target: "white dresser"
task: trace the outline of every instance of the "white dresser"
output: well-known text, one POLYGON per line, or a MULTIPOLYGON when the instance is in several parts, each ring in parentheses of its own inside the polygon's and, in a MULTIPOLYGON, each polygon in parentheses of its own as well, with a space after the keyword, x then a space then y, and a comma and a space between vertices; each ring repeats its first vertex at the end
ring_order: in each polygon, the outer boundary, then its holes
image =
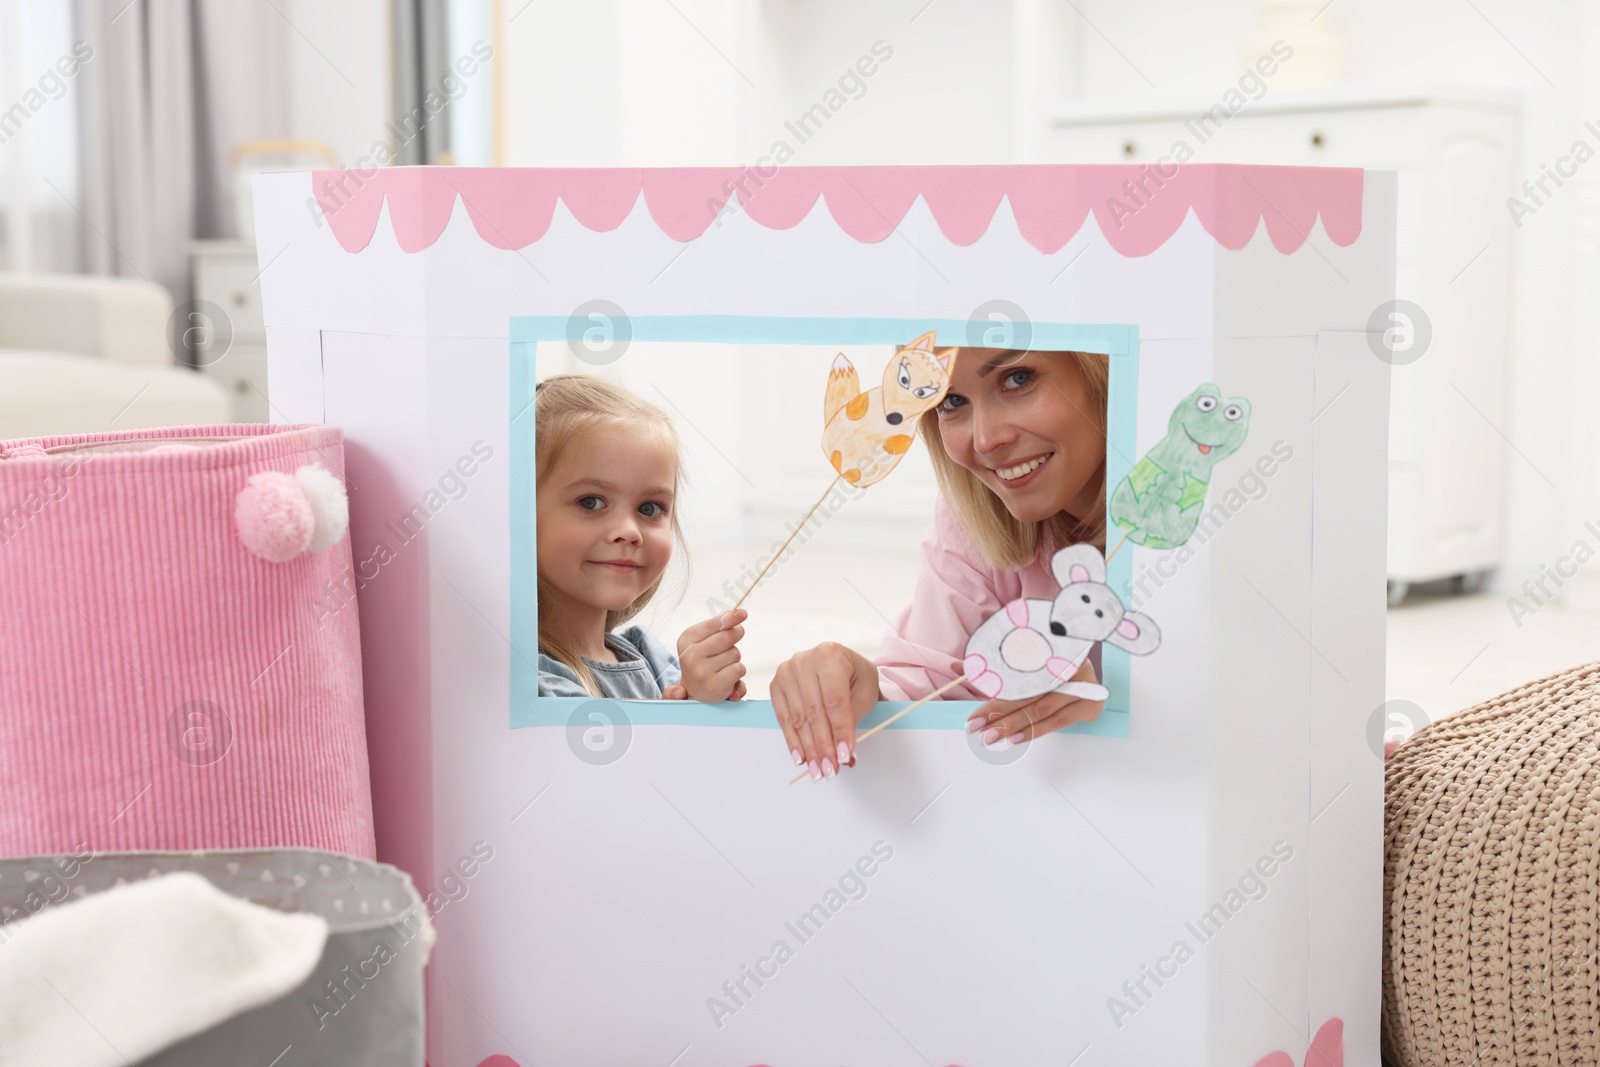
MULTIPOLYGON (((1273 89, 1198 136, 1198 117, 1221 99, 1189 98, 1110 106, 1076 103, 1054 114, 1039 146, 1040 161, 1066 163, 1155 163, 1183 140, 1193 152, 1191 162, 1365 167, 1399 172, 1397 298, 1422 307, 1432 331, 1428 348, 1398 349, 1392 374, 1388 551, 1391 601, 1397 601, 1412 583, 1459 576, 1466 586, 1500 563, 1504 533, 1506 388, 1509 353, 1508 311, 1512 223, 1505 205, 1513 190, 1519 105, 1512 96, 1475 89, 1352 86, 1321 89, 1273 89)), ((1427 329, 1422 322, 1399 321, 1397 345, 1427 329)), ((1329 240, 1318 231, 1314 244, 1329 240)))
POLYGON ((256 249, 252 243, 226 240, 196 241, 191 245, 194 297, 192 311, 195 328, 215 331, 198 360, 201 372, 222 384, 231 398, 235 422, 268 422, 266 349, 256 249))

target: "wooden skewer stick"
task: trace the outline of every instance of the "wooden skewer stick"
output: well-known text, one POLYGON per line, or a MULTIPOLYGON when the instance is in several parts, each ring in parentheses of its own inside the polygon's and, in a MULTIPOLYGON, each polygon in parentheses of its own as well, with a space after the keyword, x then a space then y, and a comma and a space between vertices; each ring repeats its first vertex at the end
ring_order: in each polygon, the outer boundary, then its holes
POLYGON ((771 557, 730 610, 736 610, 755 589, 764 575, 782 555, 797 534, 808 522, 817 509, 826 500, 843 474, 839 474, 832 480, 820 498, 812 506, 782 545, 771 557))
POLYGON ((859 735, 856 742, 857 746, 862 741, 885 728, 900 718, 924 704, 940 696, 957 685, 967 680, 966 675, 963 674, 924 697, 891 716, 872 728, 859 735))
MULTIPOLYGON (((858 736, 856 743, 857 747, 864 740, 910 712, 941 695, 967 679, 964 674, 955 679, 886 719, 882 722, 858 736)), ((789 784, 795 784, 809 774, 809 769, 804 769, 789 780, 789 784)))
POLYGON ((1108 564, 1112 558, 1128 540, 1128 534, 1125 533, 1119 541, 1104 558, 1108 564))

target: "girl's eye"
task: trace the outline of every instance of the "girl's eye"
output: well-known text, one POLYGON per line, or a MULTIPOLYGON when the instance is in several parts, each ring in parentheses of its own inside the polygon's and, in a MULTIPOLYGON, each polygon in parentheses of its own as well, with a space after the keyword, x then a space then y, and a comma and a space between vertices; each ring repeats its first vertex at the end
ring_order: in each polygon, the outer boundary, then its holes
POLYGON ((965 398, 959 394, 947 393, 936 409, 942 414, 947 414, 952 413, 959 407, 966 403, 965 398))
POLYGON ((1209 412, 1215 409, 1217 405, 1217 398, 1207 395, 1203 395, 1197 399, 1197 407, 1202 412, 1209 412))
POLYGON ((1019 369, 1011 372, 1006 376, 1006 382, 1010 384, 1012 388, 1019 388, 1027 384, 1034 372, 1030 369, 1019 369), (1019 376, 1022 376, 1020 381, 1012 381, 1019 376))
POLYGON ((580 508, 591 511, 597 510, 605 504, 601 497, 593 495, 578 498, 577 503, 580 508))
POLYGON ((898 374, 898 382, 901 388, 910 388, 910 376, 906 364, 902 363, 899 367, 898 374))
POLYGON ((647 517, 656 518, 665 514, 665 507, 659 503, 655 502, 647 502, 640 505, 639 511, 647 517))

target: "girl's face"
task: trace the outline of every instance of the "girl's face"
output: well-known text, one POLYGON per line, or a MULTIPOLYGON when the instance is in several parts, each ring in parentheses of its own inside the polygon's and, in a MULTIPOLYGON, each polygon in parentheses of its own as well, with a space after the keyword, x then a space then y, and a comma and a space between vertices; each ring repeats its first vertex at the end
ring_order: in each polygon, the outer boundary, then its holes
POLYGON ((976 475, 1020 522, 1044 521, 1064 511, 1081 520, 1099 496, 1099 472, 1105 457, 1105 440, 1100 428, 1105 412, 1094 412, 1085 381, 1068 357, 1052 354, 1004 352, 998 350, 965 348, 957 356, 949 390, 937 409, 941 443, 951 459, 976 475))
POLYGON ((630 432, 623 427, 602 425, 586 431, 570 441, 537 490, 537 560, 539 574, 562 602, 547 606, 568 615, 625 609, 660 578, 671 556, 676 461, 671 443, 659 434, 630 432))

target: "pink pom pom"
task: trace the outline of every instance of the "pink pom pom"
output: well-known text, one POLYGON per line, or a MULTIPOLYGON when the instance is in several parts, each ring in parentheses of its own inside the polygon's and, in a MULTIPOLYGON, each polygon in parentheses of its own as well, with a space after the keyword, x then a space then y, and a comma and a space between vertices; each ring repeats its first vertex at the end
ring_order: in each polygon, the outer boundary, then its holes
POLYGON ((314 533, 315 519, 311 504, 294 476, 283 472, 265 471, 252 476, 236 498, 235 521, 241 541, 254 554, 270 562, 280 563, 295 558, 309 547, 314 533))
POLYGON ((44 457, 48 455, 43 446, 36 443, 23 443, 8 449, 0 449, 0 458, 21 458, 44 457))

